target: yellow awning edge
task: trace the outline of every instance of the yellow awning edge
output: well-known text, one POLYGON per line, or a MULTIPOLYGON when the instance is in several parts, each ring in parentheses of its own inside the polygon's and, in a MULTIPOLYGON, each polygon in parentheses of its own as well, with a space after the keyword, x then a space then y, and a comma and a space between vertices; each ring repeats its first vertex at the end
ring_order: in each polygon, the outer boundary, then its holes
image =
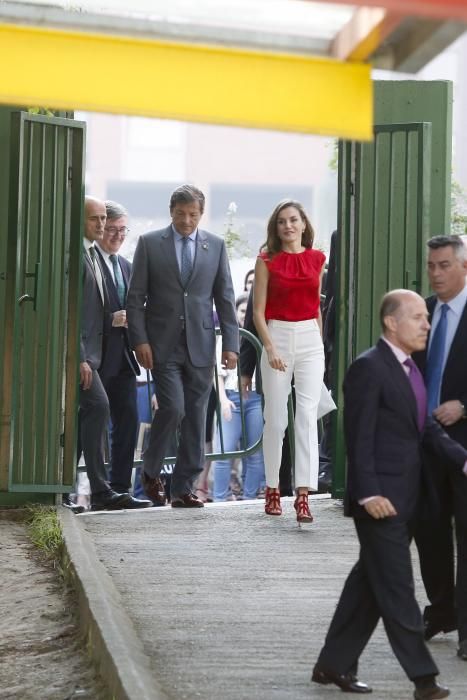
POLYGON ((144 39, 7 24, 0 24, 0 103, 22 106, 45 106, 56 109, 104 112, 253 128, 316 134, 359 140, 371 140, 373 133, 373 96, 370 64, 348 63, 330 59, 144 39))

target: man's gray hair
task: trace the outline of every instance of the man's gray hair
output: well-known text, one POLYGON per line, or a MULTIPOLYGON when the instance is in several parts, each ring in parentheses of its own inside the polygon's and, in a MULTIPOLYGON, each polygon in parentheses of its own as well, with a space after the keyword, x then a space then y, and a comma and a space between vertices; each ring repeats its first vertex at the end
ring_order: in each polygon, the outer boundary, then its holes
POLYGON ((464 262, 467 258, 467 250, 462 238, 458 235, 437 235, 427 241, 427 245, 430 250, 434 250, 450 246, 453 250, 455 256, 460 262, 464 262))
POLYGON ((189 204, 198 201, 201 213, 204 213, 205 201, 205 197, 202 191, 198 188, 191 184, 184 184, 175 189, 172 193, 169 208, 171 213, 177 204, 189 204))
POLYGON ((107 215, 107 220, 115 220, 125 216, 128 217, 128 211, 120 204, 114 201, 110 200, 105 200, 106 211, 107 215))

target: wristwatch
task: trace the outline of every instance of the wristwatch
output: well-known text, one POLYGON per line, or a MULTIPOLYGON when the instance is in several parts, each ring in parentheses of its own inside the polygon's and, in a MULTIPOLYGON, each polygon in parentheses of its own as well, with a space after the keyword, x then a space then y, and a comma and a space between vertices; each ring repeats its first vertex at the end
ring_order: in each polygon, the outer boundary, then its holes
POLYGON ((467 419, 467 412, 466 407, 461 401, 460 403, 463 413, 461 417, 463 419, 467 419))

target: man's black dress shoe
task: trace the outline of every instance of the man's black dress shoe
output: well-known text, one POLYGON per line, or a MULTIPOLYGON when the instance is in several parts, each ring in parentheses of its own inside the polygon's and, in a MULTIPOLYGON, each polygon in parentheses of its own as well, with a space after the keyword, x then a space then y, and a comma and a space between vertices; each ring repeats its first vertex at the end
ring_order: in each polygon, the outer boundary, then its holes
POLYGON ((314 668, 310 681, 325 685, 332 684, 330 683, 337 685, 344 692, 364 694, 370 693, 372 692, 372 688, 357 679, 356 676, 350 673, 341 675, 328 669, 325 669, 317 664, 314 668))
POLYGON ((200 508, 204 507, 204 503, 193 494, 190 493, 171 499, 171 506, 174 508, 200 508))
POLYGON ((447 622, 441 622, 435 621, 425 620, 424 627, 424 637, 427 642, 429 640, 438 634, 442 632, 447 633, 451 632, 457 629, 457 625, 454 620, 450 620, 447 622))
POLYGON ((420 687, 415 689, 414 694, 415 700, 440 700, 449 696, 451 691, 446 687, 441 686, 434 680, 433 683, 425 687, 420 687))
POLYGON ((459 642, 459 648, 457 652, 457 656, 463 660, 467 660, 467 639, 465 639, 459 642))
POLYGON ((91 495, 91 511, 108 510, 135 509, 151 507, 153 503, 149 500, 143 500, 137 499, 126 493, 120 494, 111 490, 91 495))

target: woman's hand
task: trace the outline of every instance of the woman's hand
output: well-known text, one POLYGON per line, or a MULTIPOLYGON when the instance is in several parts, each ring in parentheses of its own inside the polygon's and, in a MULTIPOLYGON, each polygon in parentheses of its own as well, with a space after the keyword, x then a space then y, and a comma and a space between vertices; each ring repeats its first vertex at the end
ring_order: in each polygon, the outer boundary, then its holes
POLYGON ((229 422, 232 420, 232 412, 235 408, 235 404, 233 402, 226 398, 226 399, 221 401, 221 411, 223 419, 229 422))
POLYGON ((274 347, 267 350, 268 361, 271 367, 272 368, 281 371, 286 371, 287 365, 284 360, 280 357, 274 347))

